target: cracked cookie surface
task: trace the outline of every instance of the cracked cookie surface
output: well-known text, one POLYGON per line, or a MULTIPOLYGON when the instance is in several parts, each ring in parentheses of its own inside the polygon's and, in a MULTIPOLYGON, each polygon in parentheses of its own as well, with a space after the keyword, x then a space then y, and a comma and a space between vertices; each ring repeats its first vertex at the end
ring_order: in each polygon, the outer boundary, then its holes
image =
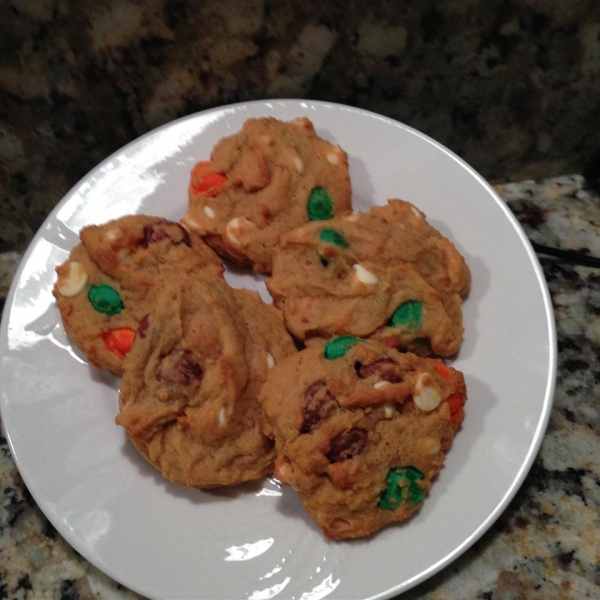
POLYGON ((209 161, 202 161, 193 168, 188 192, 189 206, 183 222, 219 253, 242 265, 251 265, 256 272, 270 273, 272 248, 281 234, 312 220, 320 220, 351 213, 351 190, 347 155, 342 148, 319 137, 309 119, 303 117, 288 122, 267 118, 247 120, 239 133, 221 140, 214 147, 209 161))
POLYGON ((158 217, 132 214, 103 224, 85 227, 80 233, 81 242, 71 252, 68 259, 56 269, 57 279, 53 290, 65 329, 71 341, 85 353, 87 359, 97 368, 106 369, 120 375, 123 371, 123 361, 130 347, 140 320, 148 311, 165 282, 176 274, 198 278, 221 279, 224 268, 220 259, 197 235, 189 233, 181 224, 158 217))
POLYGON ((345 336, 331 339, 326 345, 308 348, 281 361, 271 372, 261 391, 260 398, 265 414, 263 430, 275 440, 277 455, 275 477, 295 488, 305 508, 330 540, 365 536, 390 523, 406 519, 420 507, 463 419, 463 407, 467 397, 463 374, 439 360, 419 357, 411 353, 400 353, 378 342, 345 336))
POLYGON ((309 343, 338 335, 353 335, 376 338, 397 349, 407 349, 422 355, 434 354, 445 356, 453 355, 460 347, 463 331, 461 303, 470 286, 470 273, 463 258, 450 241, 428 224, 423 214, 410 203, 391 199, 386 206, 373 208, 368 212, 307 224, 283 235, 274 250, 272 276, 265 282, 276 306, 282 310, 288 328, 294 336, 309 343))
POLYGON ((224 282, 188 280, 165 287, 152 309, 141 321, 132 349, 126 360, 120 395, 120 411, 116 419, 138 451, 169 480, 190 487, 208 488, 239 483, 261 477, 271 472, 275 455, 272 441, 262 434, 258 423, 262 410, 258 402, 258 391, 273 366, 296 349, 286 332, 279 311, 263 302, 257 293, 229 288, 224 282))

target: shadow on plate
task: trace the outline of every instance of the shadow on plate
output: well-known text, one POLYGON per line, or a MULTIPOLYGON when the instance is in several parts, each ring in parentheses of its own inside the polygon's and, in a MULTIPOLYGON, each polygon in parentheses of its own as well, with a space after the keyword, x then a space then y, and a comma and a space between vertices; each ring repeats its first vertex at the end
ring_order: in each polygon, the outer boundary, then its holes
POLYGON ((304 508, 296 492, 290 486, 282 486, 282 494, 276 504, 276 508, 279 513, 286 518, 292 519, 298 519, 302 521, 307 528, 316 532, 322 535, 319 528, 304 508))
POLYGON ((157 485, 161 487, 171 496, 185 499, 194 504, 202 504, 234 500, 242 495, 257 494, 264 489, 265 483, 264 479, 248 482, 234 486, 227 486, 211 489, 189 488, 174 483, 168 480, 138 452, 128 439, 124 437, 121 452, 126 459, 135 465, 141 476, 145 478, 152 478, 157 485))
MULTIPOLYGON (((113 390, 118 404, 118 400, 120 380, 119 376, 107 370, 101 370, 88 363, 87 365, 89 370, 90 378, 94 383, 98 383, 106 386, 113 390)), ((88 362, 85 356, 74 344, 72 347, 74 352, 81 356, 83 361, 88 362)))

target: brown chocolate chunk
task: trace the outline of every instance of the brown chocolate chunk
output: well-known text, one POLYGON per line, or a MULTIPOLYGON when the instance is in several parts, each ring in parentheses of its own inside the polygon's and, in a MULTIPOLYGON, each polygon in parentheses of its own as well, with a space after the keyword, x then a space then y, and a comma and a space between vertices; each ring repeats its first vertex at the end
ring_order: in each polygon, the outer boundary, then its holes
POLYGON ((312 427, 322 419, 327 411, 327 405, 336 400, 332 393, 328 390, 323 393, 319 394, 326 386, 325 380, 318 380, 309 386, 304 392, 305 402, 302 410, 303 418, 303 423, 301 429, 301 433, 307 433, 311 431, 312 427))
POLYGON ((139 323, 136 333, 136 337, 140 339, 145 339, 146 337, 147 331, 149 327, 149 314, 145 314, 142 318, 139 323))
POLYGON ((203 372, 202 368, 194 356, 190 351, 180 351, 164 356, 156 371, 156 380, 183 385, 188 385, 202 377, 203 372))
POLYGON ((359 454, 363 451, 366 445, 368 437, 367 431, 363 428, 353 427, 355 428, 341 432, 332 439, 330 449, 327 455, 328 460, 332 463, 339 462, 350 459, 359 454))
POLYGON ((190 235, 184 227, 178 223, 166 220, 144 226, 143 237, 140 243, 143 247, 147 247, 151 243, 156 243, 169 238, 175 245, 183 243, 191 247, 190 235))
POLYGON ((394 383, 401 381, 401 377, 390 367, 399 364, 393 359, 388 357, 384 357, 368 365, 363 365, 360 363, 355 363, 355 368, 359 377, 362 378, 367 378, 373 375, 377 375, 382 380, 394 383))

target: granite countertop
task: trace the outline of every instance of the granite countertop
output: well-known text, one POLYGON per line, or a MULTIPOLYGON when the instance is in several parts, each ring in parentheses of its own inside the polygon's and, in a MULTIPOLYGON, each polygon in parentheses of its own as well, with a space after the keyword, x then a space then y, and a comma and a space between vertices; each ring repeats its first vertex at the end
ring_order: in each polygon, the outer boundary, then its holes
MULTIPOLYGON (((600 194, 586 189, 582 175, 560 175, 579 171, 597 146, 600 111, 596 82, 600 71, 600 2, 488 2, 480 12, 473 2, 400 3, 388 0, 373 3, 276 0, 112 0, 74 3, 54 0, 6 0, 0 7, 0 309, 20 260, 35 231, 69 188, 109 154, 151 129, 183 115, 232 102, 279 97, 307 98, 348 104, 380 113, 415 127, 452 149, 490 181, 514 180, 496 186, 533 241, 600 256, 600 194)), ((531 600, 600 598, 600 270, 541 258, 555 310, 558 339, 558 376, 554 405, 541 450, 522 488, 494 526, 465 554, 440 573, 403 596, 403 600, 531 600)), ((0 599, 132 600, 140 597, 116 584, 77 554, 59 535, 37 507, 19 475, 4 437, 0 437, 0 599)))
POLYGON ((337 102, 367 109, 413 126, 456 152, 488 180, 519 180, 579 171, 599 145, 593 132, 600 130, 600 103, 597 80, 600 69, 600 4, 592 0, 577 2, 487 2, 481 11, 471 2, 399 2, 392 0, 338 2, 279 0, 113 0, 74 3, 55 0, 5 0, 0 7, 0 252, 25 249, 28 239, 67 190, 105 157, 149 130, 186 114, 239 101, 287 97, 337 102))
MULTIPOLYGON (((402 599, 453 600, 460 598, 489 600, 598 598, 600 582, 600 408, 597 402, 600 386, 600 270, 541 257, 555 311, 558 340, 558 377, 553 410, 541 450, 522 488, 494 526, 470 550, 436 576, 405 594, 402 599)), ((0 597, 18 600, 52 598, 63 600, 132 600, 140 597, 109 579, 75 552, 58 534, 33 501, 15 467, 5 437, 0 440, 0 597)), ((600 195, 585 189, 582 176, 572 175, 495 186, 534 242, 600 256, 600 195)), ((0 256, 0 284, 5 294, 20 254, 11 251, 0 256)))

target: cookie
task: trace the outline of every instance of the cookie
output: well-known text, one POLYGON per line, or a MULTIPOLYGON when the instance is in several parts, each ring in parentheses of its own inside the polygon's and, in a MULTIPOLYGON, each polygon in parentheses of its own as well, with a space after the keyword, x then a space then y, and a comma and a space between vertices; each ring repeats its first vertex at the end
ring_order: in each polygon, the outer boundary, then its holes
POLYGON ((243 290, 232 290, 224 282, 187 279, 164 286, 149 312, 141 321, 131 350, 126 360, 119 401, 120 410, 116 420, 139 452, 171 482, 190 487, 207 488, 236 484, 262 477, 272 471, 274 456, 273 442, 262 434, 258 421, 262 411, 257 398, 259 389, 271 367, 296 350, 277 310, 263 302, 256 293, 243 290))
POLYGON ((277 457, 274 474, 281 481, 295 488, 303 505, 329 540, 367 536, 388 524, 409 518, 422 504, 463 419, 463 407, 467 397, 463 375, 437 359, 423 358, 410 353, 401 353, 378 342, 347 336, 330 339, 324 346, 307 348, 285 359, 273 368, 261 391, 260 400, 265 412, 263 427, 265 433, 275 439, 277 457))
POLYGON ((276 306, 283 311, 287 327, 294 336, 308 342, 338 335, 352 335, 378 338, 393 347, 423 354, 452 355, 459 349, 463 333, 461 303, 470 286, 470 274, 463 258, 451 243, 426 222, 424 215, 410 203, 392 199, 385 207, 374 207, 368 212, 332 219, 323 223, 309 223, 283 235, 273 252, 273 272, 266 284, 276 306))
POLYGON ((189 187, 189 207, 184 219, 185 226, 197 233, 220 254, 241 265, 251 265, 256 272, 267 273, 271 271, 271 250, 281 234, 310 221, 325 219, 351 213, 351 186, 348 171, 347 155, 341 148, 319 137, 309 119, 302 117, 289 122, 284 122, 273 118, 249 119, 240 132, 217 143, 211 154, 210 161, 199 162, 192 171, 189 187))
POLYGON ((53 290, 65 329, 70 338, 85 354, 90 363, 101 369, 107 369, 119 375, 123 372, 123 360, 129 350, 140 319, 147 313, 164 281, 178 274, 215 279, 222 279, 223 265, 217 255, 194 234, 190 234, 181 224, 157 217, 137 215, 123 217, 98 226, 85 227, 80 233, 81 243, 73 249, 67 261, 57 268, 57 279, 53 290))

